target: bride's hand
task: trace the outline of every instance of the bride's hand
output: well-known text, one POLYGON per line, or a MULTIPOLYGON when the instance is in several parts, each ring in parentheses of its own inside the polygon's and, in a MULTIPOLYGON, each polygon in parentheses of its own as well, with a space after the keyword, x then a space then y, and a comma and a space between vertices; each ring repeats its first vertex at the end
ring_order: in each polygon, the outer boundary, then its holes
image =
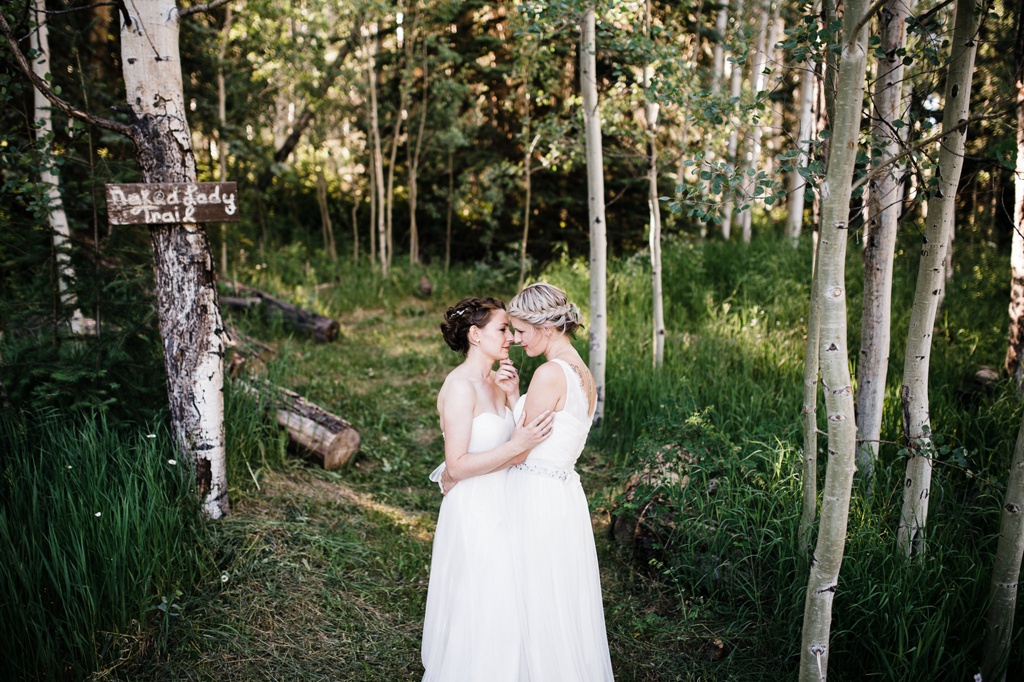
POLYGON ((443 495, 447 495, 457 483, 451 476, 446 467, 441 476, 440 484, 443 495))
POLYGON ((526 424, 526 414, 521 415, 510 440, 517 446, 517 450, 521 453, 526 452, 537 446, 549 436, 553 425, 554 413, 550 410, 546 410, 526 424))
POLYGON ((520 378, 517 370, 510 359, 507 358, 500 360, 498 369, 495 372, 495 382, 504 393, 513 401, 518 398, 520 378))

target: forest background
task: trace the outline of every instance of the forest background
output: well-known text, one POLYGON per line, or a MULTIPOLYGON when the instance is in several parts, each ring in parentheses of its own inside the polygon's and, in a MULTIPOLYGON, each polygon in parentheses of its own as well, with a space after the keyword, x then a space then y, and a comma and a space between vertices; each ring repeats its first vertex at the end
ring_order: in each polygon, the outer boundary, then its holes
POLYGON ((174 445, 150 230, 107 223, 104 184, 140 181, 131 139, 36 99, 16 53, 27 54, 45 89, 89 115, 131 125, 136 115, 126 103, 125 20, 135 3, 3 2, 9 40, 0 46, 0 366, 3 404, 1 562, 3 664, 15 679, 415 679, 430 535, 439 500, 424 479, 440 453, 432 397, 453 359, 435 337, 441 312, 465 294, 510 295, 526 280, 563 286, 595 318, 592 204, 595 168, 602 180, 608 275, 606 410, 581 463, 598 533, 613 661, 620 679, 1021 679, 1021 616, 1014 600, 994 616, 1001 513, 1015 506, 1010 470, 1020 418, 1016 330, 1024 288, 1007 286, 1019 240, 1024 134, 1021 7, 1013 2, 799 3, 210 2, 181 8, 179 48, 185 113, 197 179, 239 183, 240 222, 206 227, 222 297, 230 280, 253 286, 342 324, 335 343, 318 343, 256 314, 223 311, 234 338, 262 339, 264 375, 350 420, 363 438, 362 452, 343 470, 324 472, 285 458, 287 442, 241 373, 225 380, 229 517, 205 522, 194 494, 191 454, 174 445), (881 382, 878 436, 861 437, 843 527, 827 550, 839 578, 823 591, 807 587, 824 555, 815 493, 856 456, 815 438, 853 419, 882 207, 892 214, 892 360, 881 382), (851 418, 827 401, 820 414, 812 283, 816 259, 840 264, 851 418), (928 332, 924 431, 913 432, 904 362, 920 281, 919 260, 935 223, 953 225, 928 332), (867 97, 851 104, 853 124, 837 129, 840 96, 858 88, 834 84, 862 31, 867 97), (958 46, 971 44, 969 111, 942 130, 958 46), (585 147, 584 56, 595 57, 601 158, 585 147), (925 461, 930 524, 916 510, 907 523, 908 464, 925 461), (838 209, 832 140, 851 135, 848 198, 838 209), (940 151, 951 130, 965 143, 950 193, 940 151), (881 89, 898 62, 895 116, 880 114, 881 89), (975 23, 967 41, 953 39, 968 4, 975 23), (834 612, 813 606, 809 593, 834 595, 834 612), (801 641, 818 624, 825 649, 801 641), (580 40, 589 10, 597 38, 580 40))

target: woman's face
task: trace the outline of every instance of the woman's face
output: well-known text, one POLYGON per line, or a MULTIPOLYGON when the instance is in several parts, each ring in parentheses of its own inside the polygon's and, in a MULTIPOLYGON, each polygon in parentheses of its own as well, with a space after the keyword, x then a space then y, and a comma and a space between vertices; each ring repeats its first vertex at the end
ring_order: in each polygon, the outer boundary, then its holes
POLYGON ((536 357, 542 355, 546 347, 545 341, 549 338, 544 334, 542 330, 525 321, 518 319, 514 319, 511 324, 514 329, 514 339, 515 343, 520 344, 527 356, 532 357, 536 357))
POLYGON ((492 313, 489 321, 482 327, 477 327, 477 342, 481 351, 498 360, 509 357, 509 348, 513 340, 513 335, 509 323, 509 318, 505 310, 495 309, 492 313))

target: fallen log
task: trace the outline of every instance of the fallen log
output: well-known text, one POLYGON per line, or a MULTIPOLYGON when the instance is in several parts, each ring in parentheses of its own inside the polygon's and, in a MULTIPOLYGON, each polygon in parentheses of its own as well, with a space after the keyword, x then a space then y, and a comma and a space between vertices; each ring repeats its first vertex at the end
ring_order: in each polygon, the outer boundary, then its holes
POLYGON ((312 337, 319 342, 330 342, 337 338, 341 325, 335 320, 297 307, 258 289, 230 280, 223 280, 224 285, 249 296, 242 297, 221 297, 222 305, 229 307, 249 308, 254 306, 253 299, 258 299, 262 304, 265 316, 269 318, 279 317, 297 331, 312 337))
MULTIPOLYGON (((273 396, 273 407, 277 423, 286 429, 292 443, 321 463, 325 471, 343 467, 360 448, 361 437, 358 431, 348 422, 290 390, 275 386, 264 379, 263 388, 273 396)), ((252 393, 261 393, 253 384, 243 383, 243 388, 252 393)))

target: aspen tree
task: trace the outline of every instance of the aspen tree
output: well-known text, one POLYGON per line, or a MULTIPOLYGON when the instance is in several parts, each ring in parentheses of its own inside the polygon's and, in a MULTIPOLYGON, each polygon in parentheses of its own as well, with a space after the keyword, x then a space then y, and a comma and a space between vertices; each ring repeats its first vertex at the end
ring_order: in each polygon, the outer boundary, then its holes
MULTIPOLYGON (((657 155, 656 142, 659 105, 653 100, 651 80, 654 68, 648 63, 643 66, 643 82, 646 104, 645 109, 647 129, 648 166, 649 246, 652 274, 652 315, 653 331, 652 346, 654 367, 661 367, 664 361, 665 329, 662 283, 661 234, 661 219, 658 188, 657 155)), ((650 0, 645 1, 644 37, 651 39, 651 11, 650 0)))
POLYGON ((607 269, 607 246, 604 193, 602 137, 596 78, 596 25, 594 7, 585 7, 580 26, 580 80, 584 112, 590 237, 590 304, 589 367, 594 377, 597 396, 593 419, 595 426, 599 426, 603 418, 606 398, 605 389, 607 322, 607 295, 606 291, 607 269))
MULTIPOLYGON (((369 86, 370 118, 369 126, 372 139, 371 145, 373 176, 373 183, 375 191, 375 208, 372 212, 376 216, 377 246, 382 276, 387 277, 390 261, 385 214, 386 203, 384 186, 383 161, 377 100, 377 80, 374 54, 370 46, 368 36, 364 31, 364 43, 369 86)), ((375 26, 370 31, 376 33, 375 26)))
POLYGON ((1016 120, 1017 126, 1016 135, 1017 147, 1016 170, 1014 180, 1015 196, 1011 253, 1011 279, 1009 313, 1009 340, 1006 357, 1004 364, 1008 374, 1015 380, 1019 392, 1024 384, 1024 21, 1019 21, 1016 42, 1016 120))
MULTIPOLYGON (((34 118, 40 151, 43 161, 40 168, 40 182, 45 188, 48 204, 48 220, 51 231, 56 264, 56 280, 59 297, 63 306, 72 311, 69 322, 71 334, 80 334, 83 330, 84 318, 77 306, 76 298, 71 288, 75 280, 74 273, 67 250, 69 246, 70 228, 60 192, 60 179, 56 171, 52 144, 53 124, 50 103, 40 89, 34 89, 34 118)), ((31 34, 31 44, 36 53, 31 61, 33 70, 38 77, 45 81, 49 78, 50 51, 46 15, 45 0, 35 0, 35 15, 36 25, 31 34)))
MULTIPOLYGON (((732 102, 738 102, 742 92, 742 66, 734 60, 731 65, 729 97, 732 102)), ((732 169, 736 167, 739 138, 739 130, 738 119, 733 119, 727 146, 727 161, 732 169)), ((733 217, 733 202, 730 198, 723 204, 721 230, 723 239, 730 240, 733 217)), ((736 10, 734 14, 734 19, 738 32, 742 24, 745 0, 736 0, 736 10)))
MULTIPOLYGON (((889 357, 891 329, 891 301, 893 262, 900 209, 899 192, 893 168, 876 174, 869 186, 867 210, 868 216, 863 253, 864 273, 861 338, 861 347, 857 369, 857 391, 856 406, 858 441, 857 467, 870 488, 877 457, 889 357)), ((898 124, 904 110, 902 99, 904 65, 902 56, 898 54, 906 39, 906 19, 910 10, 906 0, 889 0, 879 13, 880 37, 879 51, 886 55, 878 58, 872 110, 873 164, 878 165, 899 153, 898 124)))
POLYGON ((848 232, 849 208, 860 127, 867 57, 868 3, 864 0, 848 0, 844 9, 839 60, 838 86, 826 177, 822 186, 822 215, 817 263, 817 296, 820 307, 819 359, 828 425, 828 456, 817 541, 812 555, 805 602, 800 660, 800 681, 826 680, 830 650, 829 643, 833 601, 836 595, 843 556, 854 468, 855 434, 853 395, 847 348, 847 290, 845 280, 845 260, 848 232))
POLYGON ((801 68, 800 87, 800 108, 797 141, 799 152, 794 169, 790 175, 790 182, 788 190, 787 219, 787 233, 794 247, 798 245, 804 218, 806 180, 800 174, 798 169, 807 167, 809 162, 814 120, 812 110, 816 80, 812 66, 808 64, 801 68))
POLYGON ((935 171, 936 189, 928 201, 928 215, 908 333, 901 395, 904 419, 904 434, 909 451, 904 482, 902 508, 897 537, 898 548, 907 558, 924 551, 932 468, 933 451, 930 430, 928 386, 931 345, 938 303, 945 281, 944 270, 953 222, 953 209, 963 163, 974 61, 976 53, 979 16, 974 0, 958 0, 945 91, 945 98, 938 166, 935 171))
POLYGON ((1024 420, 1022 420, 1015 444, 1006 491, 1001 509, 999 536, 990 585, 990 595, 986 617, 987 630, 984 651, 982 679, 986 682, 1003 682, 1006 678, 1020 578, 1022 558, 1024 554, 1024 420))
POLYGON ((424 137, 429 101, 429 63, 427 42, 424 38, 423 45, 423 92, 420 107, 420 115, 415 144, 407 146, 408 160, 408 183, 410 220, 409 227, 410 232, 409 257, 410 264, 416 264, 420 263, 419 244, 419 232, 417 219, 418 185, 418 172, 424 137))
MULTIPOLYGON (((735 217, 740 224, 742 242, 749 245, 752 235, 752 214, 751 205, 753 200, 752 193, 753 182, 749 173, 758 167, 761 150, 762 126, 756 115, 744 144, 745 152, 740 168, 744 198, 746 205, 735 217)), ((765 80, 763 72, 767 63, 767 50, 771 13, 770 8, 771 0, 765 0, 765 4, 759 6, 760 15, 750 67, 750 103, 755 103, 764 87, 765 80)))

